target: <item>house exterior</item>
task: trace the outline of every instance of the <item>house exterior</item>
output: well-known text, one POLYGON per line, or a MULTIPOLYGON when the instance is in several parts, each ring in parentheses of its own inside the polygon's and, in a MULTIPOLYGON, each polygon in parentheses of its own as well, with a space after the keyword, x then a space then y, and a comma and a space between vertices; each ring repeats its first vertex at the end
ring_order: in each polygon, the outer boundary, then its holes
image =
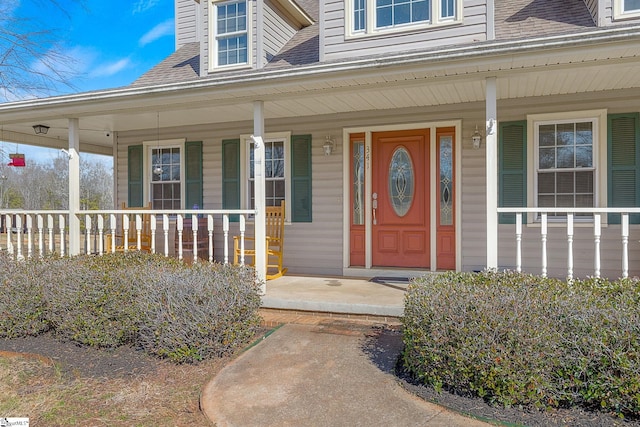
MULTIPOLYGON (((617 0, 175 0, 176 52, 125 88, 0 104, 0 122, 8 141, 114 155, 115 205, 144 206, 150 201, 155 210, 250 210, 287 200, 285 262, 291 274, 367 276, 449 270, 471 271, 486 268, 514 268, 561 277, 595 275, 615 277, 640 274, 640 0, 617 0), (34 136, 31 127, 39 122, 51 127, 47 136, 34 136)), ((214 233, 215 260, 226 260, 223 248, 241 224, 231 217, 229 233, 214 233)), ((253 218, 249 215, 246 234, 252 234, 253 218)))

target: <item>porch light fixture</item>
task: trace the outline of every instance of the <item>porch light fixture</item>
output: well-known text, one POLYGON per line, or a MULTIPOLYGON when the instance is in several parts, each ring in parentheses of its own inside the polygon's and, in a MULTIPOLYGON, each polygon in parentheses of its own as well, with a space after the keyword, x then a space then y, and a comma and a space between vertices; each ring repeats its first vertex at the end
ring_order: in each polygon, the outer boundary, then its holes
POLYGON ((333 151, 334 147, 334 142, 331 136, 326 136, 326 139, 322 147, 323 147, 324 155, 327 156, 331 155, 333 151))
POLYGON ((161 166, 161 156, 159 142, 159 112, 157 112, 157 148, 156 152, 157 160, 155 165, 153 169, 153 173, 158 176, 162 175, 163 170, 161 166))
POLYGON ((482 139, 482 136, 478 130, 478 128, 476 124, 475 131, 471 137, 473 148, 476 149, 476 150, 480 148, 482 139))
POLYGON ((38 125, 33 125, 33 127, 35 134, 47 134, 49 129, 49 126, 44 125, 40 124, 36 124, 38 125))

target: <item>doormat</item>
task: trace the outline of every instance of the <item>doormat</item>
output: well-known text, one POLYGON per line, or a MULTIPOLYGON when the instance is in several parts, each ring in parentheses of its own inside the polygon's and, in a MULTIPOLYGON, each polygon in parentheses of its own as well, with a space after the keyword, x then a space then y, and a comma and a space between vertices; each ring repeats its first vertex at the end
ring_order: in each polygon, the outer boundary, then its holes
POLYGON ((376 276, 368 281, 401 290, 406 290, 409 284, 410 279, 406 277, 394 277, 380 276, 376 276))

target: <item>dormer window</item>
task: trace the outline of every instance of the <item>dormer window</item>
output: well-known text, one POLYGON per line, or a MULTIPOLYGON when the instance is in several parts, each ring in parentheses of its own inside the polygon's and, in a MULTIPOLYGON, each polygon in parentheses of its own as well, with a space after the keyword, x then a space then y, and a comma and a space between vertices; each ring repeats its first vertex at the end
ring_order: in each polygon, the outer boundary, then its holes
POLYGON ((462 0, 345 0, 347 6, 346 37, 352 37, 427 28, 436 26, 462 22, 462 0))
POLYGON ((617 20, 631 18, 636 18, 640 17, 640 0, 614 0, 614 18, 617 20))
POLYGON ((211 57, 212 68, 226 68, 236 66, 243 66, 250 63, 249 28, 249 14, 246 0, 235 0, 231 1, 214 1, 211 8, 212 36, 213 39, 211 57))

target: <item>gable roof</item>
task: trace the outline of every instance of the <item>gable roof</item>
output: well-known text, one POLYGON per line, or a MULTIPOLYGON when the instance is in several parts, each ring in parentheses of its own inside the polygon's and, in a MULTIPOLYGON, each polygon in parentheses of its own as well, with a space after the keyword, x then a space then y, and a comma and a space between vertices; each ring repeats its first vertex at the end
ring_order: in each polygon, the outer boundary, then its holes
MULTIPOLYGON (((495 0, 495 42, 510 40, 521 40, 598 30, 583 0, 495 0)), ((200 79, 214 79, 243 74, 251 74, 259 70, 238 70, 218 73, 204 77, 199 77, 200 67, 199 42, 186 44, 131 84, 134 87, 161 84, 169 84, 200 79)), ((299 30, 265 66, 265 70, 276 70, 319 63, 319 0, 288 0, 297 6, 316 22, 299 30)), ((440 51, 438 47, 425 49, 424 53, 440 51)), ((475 43, 480 47, 493 42, 489 41, 475 43)), ((373 55, 369 58, 384 57, 388 55, 373 55)))
POLYGON ((495 31, 496 39, 500 40, 536 37, 547 35, 554 35, 588 29, 592 29, 596 27, 592 17, 583 0, 497 0, 495 6, 495 31))

